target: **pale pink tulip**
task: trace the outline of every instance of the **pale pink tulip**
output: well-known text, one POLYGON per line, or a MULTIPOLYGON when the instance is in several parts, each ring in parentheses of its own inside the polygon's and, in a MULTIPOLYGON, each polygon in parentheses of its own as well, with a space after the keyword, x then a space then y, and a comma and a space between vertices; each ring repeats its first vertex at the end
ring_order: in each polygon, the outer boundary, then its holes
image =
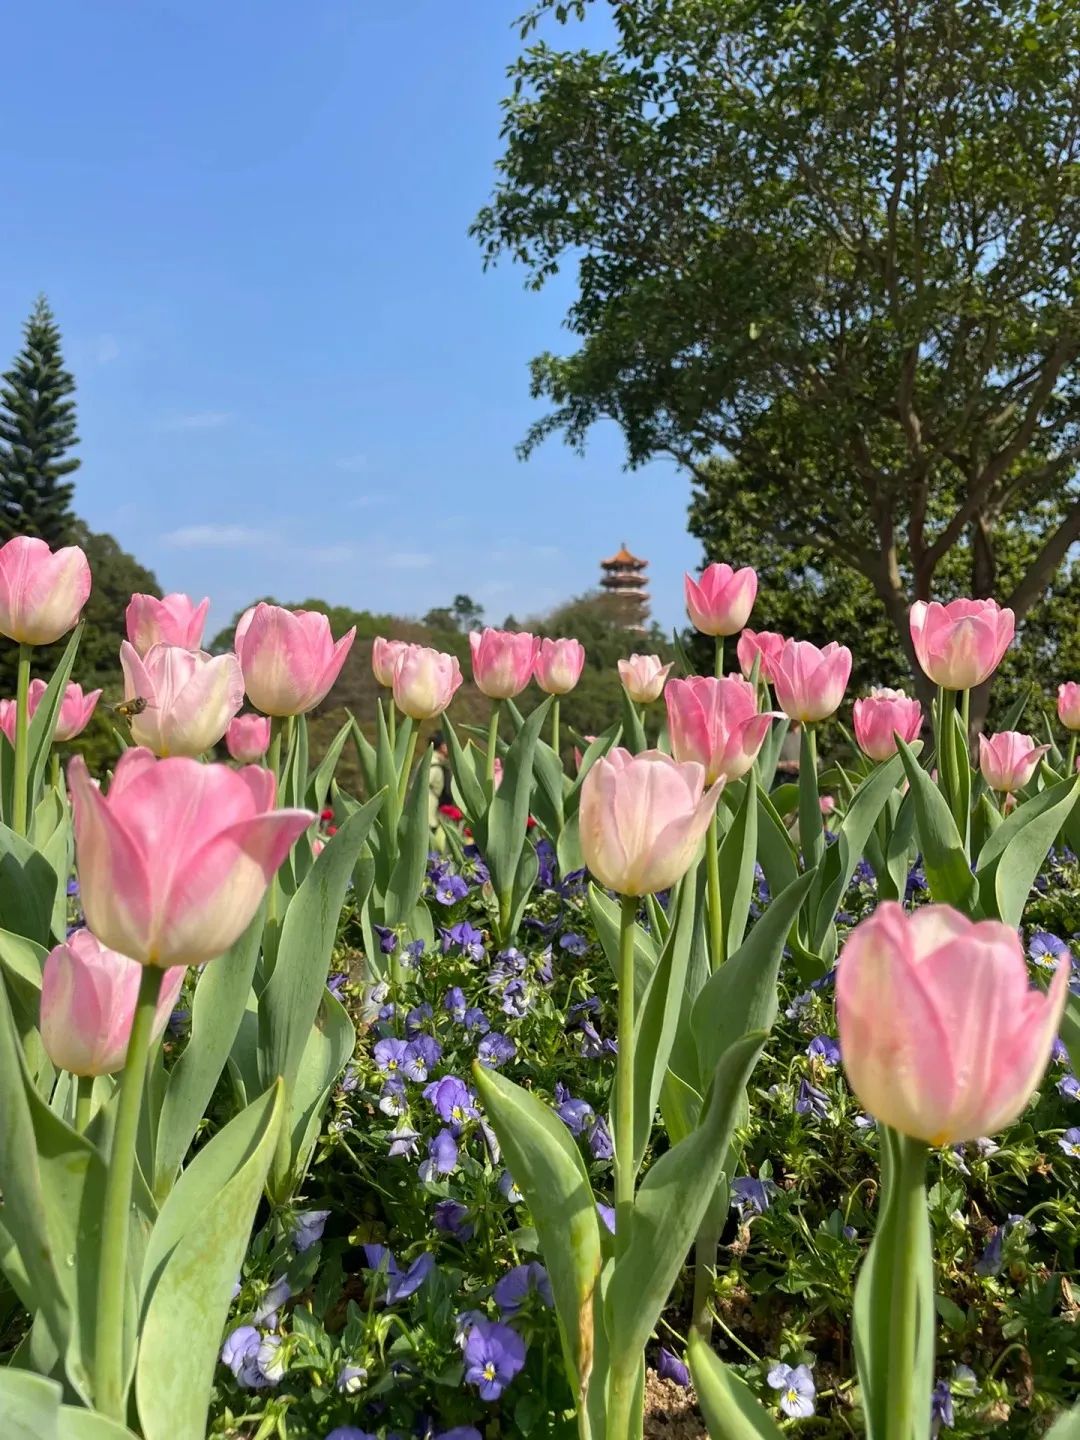
POLYGON ((842 1060, 853 1090, 868 1113, 905 1134, 936 1146, 992 1135, 1017 1118, 1044 1074, 1066 1001, 1071 964, 1067 955, 1060 959, 1048 993, 1031 988, 1023 950, 1016 930, 997 921, 973 922, 948 906, 930 905, 907 914, 898 903, 884 902, 852 931, 842 950, 837 975, 837 1004, 842 1060))
POLYGON ((539 642, 537 638, 526 632, 511 632, 486 628, 480 632, 471 632, 469 637, 474 681, 478 689, 490 698, 499 700, 511 698, 522 692, 532 679, 539 642))
POLYGON ((540 689, 546 693, 559 696, 569 693, 575 688, 580 678, 585 660, 585 649, 578 640, 570 638, 553 639, 544 637, 539 643, 534 669, 534 676, 540 689))
POLYGON ((398 659, 409 647, 408 642, 396 639, 388 639, 380 636, 374 639, 372 650, 372 670, 377 683, 384 688, 392 688, 394 680, 394 672, 398 659))
POLYGON ((755 659, 760 655, 759 676, 771 684, 773 670, 782 652, 785 641, 783 636, 775 632, 755 632, 749 629, 744 629, 737 643, 736 651, 741 671, 747 679, 752 675, 755 659))
POLYGON ((657 656, 651 655, 632 654, 628 659, 620 659, 617 664, 620 679, 630 699, 639 704, 652 703, 660 697, 673 662, 665 664, 657 656))
POLYGON ((225 734, 226 747, 231 758, 242 764, 255 763, 267 753, 271 737, 271 721, 269 717, 249 713, 235 716, 228 724, 225 734))
POLYGON ((162 968, 203 963, 222 954, 241 935, 257 911, 269 884, 297 838, 316 817, 308 810, 274 809, 275 778, 267 768, 250 766, 239 769, 182 758, 156 760, 147 749, 130 748, 121 755, 106 796, 93 781, 81 756, 68 766, 81 896, 88 924, 102 942, 141 962, 162 968))
POLYGON ((948 690, 959 691, 973 688, 989 678, 997 668, 1014 637, 1015 621, 1012 610, 1000 607, 995 600, 956 599, 946 605, 935 602, 915 602, 910 613, 910 631, 917 659, 928 678, 948 690))
POLYGON ((159 644, 175 645, 190 650, 200 650, 210 600, 205 597, 198 605, 184 593, 173 593, 160 598, 136 592, 128 604, 125 614, 127 639, 141 657, 153 646, 159 644))
POLYGON ((1025 787, 1034 776, 1041 758, 1048 750, 1050 746, 1036 744, 1033 737, 1019 732, 1005 731, 989 737, 983 734, 979 735, 980 767, 985 783, 993 790, 1010 794, 1025 787))
POLYGON ((157 756, 199 756, 222 739, 228 726, 243 704, 244 688, 239 662, 232 652, 217 657, 173 645, 154 645, 143 658, 127 640, 121 643, 120 659, 125 681, 125 700, 140 698, 147 701, 146 708, 129 719, 134 742, 153 751, 157 756))
POLYGON ((1066 682, 1058 686, 1058 700, 1057 705, 1059 718, 1063 726, 1071 731, 1080 731, 1080 685, 1076 682, 1066 682))
POLYGON ((429 719, 444 713, 463 680, 458 658, 428 647, 408 644, 397 657, 393 679, 393 695, 395 704, 406 715, 416 720, 429 719))
MULTIPOLYGON (((74 738, 84 730, 93 714, 102 691, 100 689, 84 694, 80 684, 71 681, 65 688, 57 718, 57 722, 53 738, 55 743, 63 743, 74 738)), ((17 701, 0 699, 0 729, 14 746, 15 740, 17 701)), ((36 678, 29 683, 27 701, 28 717, 32 719, 47 689, 46 681, 36 678)))
POLYGON ((778 703, 790 719, 805 723, 814 723, 826 719, 836 711, 842 701, 851 671, 852 657, 848 647, 830 641, 822 650, 809 641, 785 640, 781 655, 774 665, 772 678, 778 703))
POLYGON ((726 637, 735 634, 744 627, 753 607, 757 591, 757 574, 750 566, 735 571, 724 562, 708 565, 697 582, 689 573, 684 576, 685 599, 688 615, 695 628, 706 635, 726 637))
POLYGON ((0 547, 0 633, 17 642, 33 645, 50 645, 76 626, 91 589, 91 572, 85 553, 77 546, 63 547, 54 553, 43 540, 17 535, 0 547))
POLYGON ((263 602, 246 611, 237 626, 235 644, 247 693, 255 707, 272 717, 308 713, 322 701, 339 675, 356 635, 354 626, 335 645, 327 617, 319 612, 286 609, 263 602))
MULTIPOLYGON (((54 1066, 79 1076, 111 1075, 123 1068, 139 993, 142 965, 115 950, 105 948, 87 928, 81 928, 48 954, 43 969, 40 1009, 40 1026, 43 1045, 54 1066)), ((153 1041, 161 1036, 183 984, 186 967, 180 966, 165 971, 155 1014, 153 1041)))
POLYGON ((742 778, 752 767, 774 717, 772 713, 758 713, 754 687, 740 677, 730 676, 719 679, 700 677, 670 680, 664 693, 672 753, 679 762, 693 761, 703 765, 707 784, 720 778, 731 781, 742 778))
POLYGON ((855 700, 853 708, 853 720, 856 739, 860 747, 869 758, 878 762, 885 761, 897 753, 896 734, 909 745, 920 736, 922 722, 922 709, 918 700, 907 696, 903 691, 887 688, 875 688, 868 697, 855 700))
POLYGON ((603 885, 625 895, 645 895, 667 890, 690 869, 716 806, 722 781, 705 790, 705 769, 697 763, 681 763, 654 749, 633 757, 626 749, 615 748, 594 763, 582 783, 579 818, 582 853, 589 871, 603 885))

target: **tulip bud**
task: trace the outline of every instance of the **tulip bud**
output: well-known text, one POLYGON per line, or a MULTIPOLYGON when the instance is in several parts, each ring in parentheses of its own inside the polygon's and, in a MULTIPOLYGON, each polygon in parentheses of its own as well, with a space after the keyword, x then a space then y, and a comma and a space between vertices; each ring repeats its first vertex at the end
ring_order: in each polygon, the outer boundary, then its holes
POLYGON ((221 740, 230 722, 242 706, 244 690, 239 663, 232 652, 218 657, 172 645, 155 645, 142 658, 128 641, 123 641, 120 656, 125 679, 125 700, 142 699, 147 705, 130 720, 133 740, 161 756, 199 756, 221 740))
POLYGON ((478 689, 489 698, 502 700, 514 697, 526 688, 532 678, 539 642, 536 637, 526 632, 509 632, 487 628, 480 632, 472 632, 469 637, 474 681, 478 689))
POLYGON ((831 642, 821 649, 811 643, 789 639, 785 641, 780 657, 774 666, 773 681, 777 700, 784 712, 792 719, 804 723, 814 723, 826 719, 836 711, 842 701, 850 674, 852 658, 849 648, 831 642))
POLYGON ((545 638, 540 641, 535 663, 534 676, 540 689, 546 693, 559 696, 569 693, 575 688, 580 678, 585 660, 585 649, 578 640, 566 638, 558 639, 545 638))
POLYGON ((869 758, 878 762, 885 761, 897 753, 896 734, 908 745, 918 738, 922 724, 922 709, 918 700, 909 697, 902 691, 886 688, 879 688, 871 691, 869 698, 855 700, 853 708, 853 720, 856 739, 860 747, 869 758))
POLYGON ((374 638, 372 649, 372 670, 377 683, 384 688, 392 688, 395 668, 399 658, 409 647, 406 641, 381 637, 374 638))
POLYGON ((742 778, 752 767, 774 717, 771 713, 758 713, 754 687, 740 677, 729 676, 719 679, 700 677, 670 680, 664 693, 672 752, 679 762, 695 761, 704 767, 707 784, 719 779, 734 780, 742 778))
POLYGON ((235 716, 229 723, 225 733, 226 746, 232 759, 242 764, 258 762, 268 752, 271 736, 271 721, 269 717, 249 713, 235 716))
MULTIPOLYGON (((64 743, 76 737, 87 727, 102 693, 100 689, 84 694, 81 684, 71 682, 66 686, 59 709, 53 738, 55 743, 64 743)), ((14 746, 16 723, 16 700, 1 700, 0 705, 0 729, 14 746)), ((37 678, 30 681, 27 700, 28 719, 33 717, 47 689, 46 682, 37 678)))
POLYGON ((1014 637, 1015 621, 1013 612, 991 600, 956 599, 948 604, 916 602, 910 612, 910 629, 916 656, 923 671, 935 684, 954 691, 970 689, 982 683, 995 672, 1014 637))
POLYGON ((783 636, 777 633, 764 631, 758 632, 748 629, 744 629, 736 646, 736 651, 741 671, 745 678, 749 679, 753 672, 755 659, 760 655, 759 677, 772 684, 773 670, 782 652, 785 641, 783 636))
POLYGON ((1048 993, 1030 987, 1026 961, 1016 930, 997 921, 973 922, 948 906, 930 905, 907 914, 898 903, 884 902, 851 932, 841 953, 837 974, 837 1006, 841 1051, 849 1082, 863 1106, 880 1121, 913 1138, 938 1146, 994 1134, 1018 1118, 1045 1071, 1067 998, 1071 965, 1067 954, 1059 962, 1048 993))
POLYGON ((1019 732, 1005 731, 990 737, 979 734, 980 768, 986 784, 993 790, 1010 794, 1025 787, 1034 776, 1041 758, 1049 749, 1048 744, 1038 745, 1031 736, 1019 732))
POLYGON ((445 711, 463 681, 458 658, 427 647, 407 645, 397 657, 393 679, 393 694, 395 703, 404 714, 416 720, 431 719, 445 711))
MULTIPOLYGON (((41 996, 41 1034, 44 1047, 54 1065, 80 1077, 113 1074, 123 1067, 138 999, 142 967, 129 957, 104 947, 86 928, 75 931, 64 944, 54 947, 44 962, 41 996)), ((182 966, 165 971, 156 1010, 153 1039, 161 1036, 182 986, 186 969, 182 966)))
POLYGON ((337 679, 356 635, 354 626, 337 643, 333 641, 328 618, 319 612, 289 610, 262 602, 245 612, 236 628, 235 646, 248 696, 256 708, 273 717, 307 713, 321 703, 337 679))
POLYGON ((684 577, 686 606, 689 618, 697 630, 709 636, 731 636, 744 627, 753 607, 757 591, 757 574, 752 568, 746 567, 736 571, 724 562, 708 565, 697 582, 688 573, 684 577))
POLYGON ((626 693, 633 702, 640 704, 652 703, 660 697, 673 662, 665 664, 657 656, 633 654, 629 658, 618 660, 618 672, 626 693))
POLYGON ((140 656, 144 656, 156 644, 174 645, 189 650, 200 650, 210 599, 205 597, 198 605, 184 593, 173 593, 160 598, 135 592, 130 600, 125 613, 127 639, 140 656))
POLYGON ((17 535, 0 548, 0 633, 17 642, 33 645, 50 645, 76 626, 91 589, 91 572, 85 553, 77 546, 64 547, 53 553, 43 540, 17 535))
POLYGON ((1057 704, 1059 718, 1063 726, 1071 731, 1080 731, 1080 685, 1076 682, 1066 682, 1058 686, 1058 700, 1057 704))

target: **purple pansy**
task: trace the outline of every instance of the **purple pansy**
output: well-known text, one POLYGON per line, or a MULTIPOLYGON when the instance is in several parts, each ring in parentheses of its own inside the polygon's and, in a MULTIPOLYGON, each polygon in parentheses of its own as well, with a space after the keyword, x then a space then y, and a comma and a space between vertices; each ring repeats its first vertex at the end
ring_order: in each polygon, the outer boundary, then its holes
POLYGON ((493 1289, 493 1296, 504 1318, 515 1314, 526 1302, 534 1291, 540 1298, 544 1305, 551 1309, 554 1303, 551 1285, 547 1270, 540 1262, 534 1261, 514 1267, 497 1281, 493 1289))
POLYGON ((458 1076, 449 1075, 428 1083, 423 1092, 423 1097, 431 1103, 445 1124, 450 1125, 456 1134, 468 1120, 477 1118, 478 1114, 473 1093, 458 1076))
POLYGON ((820 1059, 825 1066, 832 1068, 839 1064, 841 1056, 838 1042, 828 1035, 822 1034, 812 1039, 807 1047, 807 1053, 810 1057, 820 1059))
POLYGON ((798 1094, 795 1103, 795 1112, 801 1114, 811 1114, 818 1118, 823 1118, 828 1113, 829 1096, 819 1088, 813 1085, 804 1077, 800 1083, 798 1094))
POLYGON ((770 1369, 767 1375, 767 1384, 779 1393, 779 1407, 784 1414, 792 1418, 808 1418, 815 1413, 816 1388, 810 1368, 804 1364, 794 1367, 778 1363, 770 1369))
POLYGON ((748 1215, 762 1215, 770 1208, 773 1196, 779 1191, 773 1180, 742 1176, 734 1179, 731 1185, 730 1204, 738 1213, 741 1220, 748 1215))
POLYGON ((459 1149, 457 1141, 451 1130, 444 1128, 429 1142, 428 1157, 419 1167, 419 1176, 422 1181, 430 1181, 439 1176, 451 1173, 457 1166, 459 1155, 459 1149))
POLYGON ((689 1387, 691 1380, 688 1366, 671 1351, 661 1346, 658 1359, 657 1372, 660 1378, 670 1380, 681 1387, 685 1388, 689 1387))
POLYGON ((426 1080, 430 1071, 440 1061, 442 1054, 442 1047, 432 1036, 425 1034, 418 1034, 407 1045, 401 1064, 402 1072, 410 1080, 419 1084, 426 1080))
POLYGON ((384 1074, 396 1075, 400 1070, 407 1051, 407 1042, 401 1039, 388 1037, 380 1040, 375 1044, 373 1052, 376 1065, 384 1074))
POLYGON ((477 1387, 481 1398, 487 1401, 495 1401, 524 1365, 526 1353, 525 1342, 515 1330, 504 1324, 477 1319, 468 1332, 464 1347, 465 1381, 477 1387))
POLYGON ((516 1046, 514 1040, 499 1032, 490 1032, 481 1039, 476 1052, 480 1062, 489 1068, 497 1069, 516 1055, 516 1046))
POLYGON ((331 1210, 311 1210, 296 1213, 290 1239, 295 1250, 301 1254, 322 1238, 326 1221, 331 1214, 331 1210))
POLYGON ((467 1008, 467 1002, 464 992, 460 987, 454 986, 447 991, 443 998, 443 1007, 455 1022, 459 1023, 464 1020, 467 1008))
POLYGON ((368 1268, 375 1271, 383 1271, 387 1278, 387 1287, 384 1297, 385 1303, 392 1304, 413 1294, 423 1283, 434 1267, 434 1256, 425 1251, 402 1272, 393 1254, 383 1245, 365 1244, 363 1248, 368 1268))
POLYGON ((435 898, 443 905, 449 907, 457 903, 468 895, 468 884, 463 878, 455 874, 443 874, 435 883, 435 898))
POLYGON ((475 1228, 471 1221, 469 1208, 462 1203, 451 1198, 446 1198, 437 1202, 434 1213, 435 1228, 441 1232, 463 1241, 472 1238, 475 1228))

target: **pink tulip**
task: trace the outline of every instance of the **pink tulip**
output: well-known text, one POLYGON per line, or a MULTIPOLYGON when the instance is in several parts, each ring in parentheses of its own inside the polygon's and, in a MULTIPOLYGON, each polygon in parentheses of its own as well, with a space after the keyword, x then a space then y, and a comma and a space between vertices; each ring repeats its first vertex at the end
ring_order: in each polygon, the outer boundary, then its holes
POLYGON ((579 818, 582 853, 589 871, 602 884, 624 895, 649 895, 669 888, 690 869, 716 806, 722 781, 705 790, 705 769, 697 763, 680 763, 655 749, 633 756, 627 750, 617 747, 593 764, 582 783, 579 818))
POLYGON ((744 627, 753 607, 757 591, 757 574, 750 566, 734 571, 727 563, 715 563, 708 566, 696 582, 689 573, 684 578, 686 607, 690 620, 698 631, 711 636, 731 636, 744 627))
POLYGON ((1012 610, 1000 607, 995 600, 956 599, 948 604, 916 602, 910 611, 910 631, 917 659, 928 678, 948 690, 960 691, 973 688, 989 678, 997 668, 1014 637, 1015 619, 1012 610))
POLYGON ((374 638, 372 650, 372 670, 377 683, 384 688, 393 688, 394 672, 398 659, 409 647, 406 641, 381 637, 374 638))
POLYGON ((271 737, 271 722, 269 717, 249 713, 235 716, 229 723, 225 732, 226 747, 231 758, 243 765, 259 761, 267 752, 271 737))
POLYGON ((0 547, 0 633, 17 642, 33 645, 51 644, 75 627, 91 590, 91 572, 86 556, 78 546, 65 547, 53 552, 43 540, 17 535, 0 547))
POLYGON ((920 735, 922 723, 922 709, 918 700, 909 697, 902 691, 886 688, 872 689, 870 697, 854 701, 853 716, 855 736, 860 747, 869 758, 878 762, 885 761, 897 753, 896 734, 909 745, 920 735))
POLYGON ((270 770, 252 765, 239 769, 182 758, 156 760, 147 749, 130 748, 120 758, 106 796, 91 779, 83 758, 75 757, 68 767, 81 895, 88 924, 102 942, 141 962, 162 968, 203 963, 222 954, 241 935, 254 916, 273 877, 295 841, 315 817, 309 810, 274 809, 276 781, 270 770))
POLYGON ((539 643, 537 638, 526 632, 511 632, 486 628, 480 632, 471 632, 469 636, 474 683, 481 692, 490 698, 500 700, 514 697, 523 691, 532 679, 539 643))
POLYGON ((1038 745, 1031 736, 1018 732, 1006 731, 997 733, 989 738, 983 734, 979 735, 980 767, 984 780, 991 789, 1010 794, 1025 787, 1034 776, 1041 758, 1050 748, 1047 744, 1038 745))
POLYGON ((546 637, 540 641, 534 668, 534 676, 540 689, 546 693, 558 696, 566 694, 573 690, 579 681, 585 661, 585 649, 579 641, 569 638, 552 639, 546 637))
POLYGON ((1058 686, 1058 700, 1057 705, 1059 718, 1063 726, 1071 731, 1080 731, 1080 685, 1076 682, 1066 682, 1058 686))
POLYGON ((696 677, 670 680, 664 693, 672 752, 678 762, 694 761, 704 766, 706 784, 718 779, 735 780, 742 778, 752 767, 774 717, 771 713, 758 713, 754 687, 740 677, 729 676, 719 679, 696 677))
MULTIPOLYGON (((43 1046, 54 1065, 80 1077, 112 1074, 123 1068, 139 992, 142 966, 119 952, 104 947, 88 929, 81 928, 48 954, 43 969, 40 1009, 40 1026, 43 1046)), ((183 984, 186 969, 181 965, 165 972, 155 1015, 153 1042, 161 1036, 183 984)))
POLYGON ((172 645, 154 645, 143 658, 127 640, 121 643, 120 659, 125 681, 125 699, 141 698, 147 701, 147 707, 129 721, 134 742, 151 750, 158 756, 199 756, 222 739, 228 726, 243 704, 244 688, 239 662, 232 652, 218 657, 172 645))
MULTIPOLYGON (((62 743, 73 739, 83 731, 93 714, 102 691, 98 689, 84 694, 81 684, 71 682, 66 686, 59 709, 54 737, 54 743, 62 743)), ((0 729, 14 746, 16 723, 16 700, 0 700, 0 729)), ((29 682, 27 706, 29 719, 33 717, 47 688, 45 681, 36 678, 29 682)))
POLYGON ((749 629, 744 629, 736 646, 737 656, 742 674, 749 679, 752 674, 755 660, 760 655, 759 675, 766 681, 772 683, 773 670, 781 655, 785 641, 783 636, 774 632, 755 632, 749 629))
POLYGON ((660 697, 673 662, 665 664, 657 656, 651 655, 632 654, 629 658, 618 660, 618 670, 621 681, 630 699, 639 704, 652 703, 660 697))
POLYGON ((463 681, 458 658, 427 647, 407 645, 397 658, 393 679, 393 701, 404 714, 416 720, 430 719, 444 712, 463 681))
POLYGON ((837 976, 837 1006, 843 1063, 850 1083, 863 1106, 880 1121, 934 1146, 992 1135, 1017 1118, 1044 1074, 1067 997, 1071 963, 1067 955, 1060 959, 1048 993, 1030 987, 1025 956, 1016 930, 997 921, 972 922, 948 906, 930 905, 907 914, 898 903, 884 902, 852 931, 841 953, 837 976))
POLYGON ((315 611, 292 611, 263 602, 246 612, 237 625, 235 645, 248 695, 256 708, 273 717, 308 713, 322 701, 339 675, 356 635, 354 626, 335 645, 327 616, 315 611))
POLYGON ((811 642, 785 640, 779 660, 774 665, 772 678, 778 703, 791 719, 806 723, 822 721, 832 715, 840 705, 849 679, 852 661, 851 651, 846 647, 831 641, 821 650, 811 642))
POLYGON ((205 597, 198 605, 184 593, 169 594, 161 599, 141 593, 134 593, 125 612, 127 639, 141 657, 153 646, 159 644, 175 645, 190 650, 200 650, 210 599, 205 597))

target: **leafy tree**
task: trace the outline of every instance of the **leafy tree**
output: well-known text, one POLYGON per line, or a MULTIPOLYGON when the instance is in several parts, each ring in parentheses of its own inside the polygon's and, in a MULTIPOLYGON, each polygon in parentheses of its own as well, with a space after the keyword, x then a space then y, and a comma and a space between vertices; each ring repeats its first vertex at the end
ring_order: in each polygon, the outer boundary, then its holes
MULTIPOLYGON (((847 576, 867 622, 883 611, 910 661, 907 613, 913 600, 950 591, 997 596, 1024 618, 1047 592, 1080 532, 1077 253, 1080 236, 1080 9, 1018 0, 853 0, 845 5, 779 5, 764 0, 605 0, 618 42, 604 51, 563 51, 537 40, 512 67, 496 193, 473 225, 489 263, 506 253, 525 265, 535 289, 567 262, 577 264, 578 292, 566 319, 579 349, 533 361, 533 392, 555 404, 527 435, 524 451, 555 431, 580 447, 592 423, 607 416, 621 424, 631 465, 670 453, 709 490, 718 456, 735 459, 737 485, 712 497, 714 515, 727 507, 801 565, 847 576)), ((521 26, 526 36, 548 11, 562 21, 603 0, 542 0, 521 26)))
POLYGON ((42 538, 53 548, 69 542, 76 522, 70 506, 75 486, 65 479, 82 463, 68 453, 77 442, 73 377, 63 366, 60 332, 46 299, 41 296, 24 326, 24 346, 0 385, 0 543, 18 534, 42 538))

